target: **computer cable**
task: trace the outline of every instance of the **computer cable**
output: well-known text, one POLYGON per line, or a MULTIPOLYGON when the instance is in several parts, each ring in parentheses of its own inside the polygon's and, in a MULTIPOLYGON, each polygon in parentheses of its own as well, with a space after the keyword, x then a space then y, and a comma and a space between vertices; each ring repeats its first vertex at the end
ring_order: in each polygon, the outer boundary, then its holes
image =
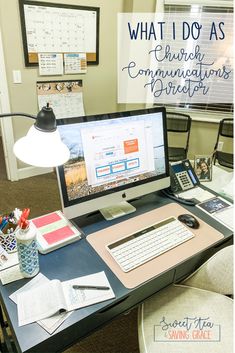
POLYGON ((165 190, 161 190, 161 193, 165 196, 173 200, 185 205, 192 206, 194 206, 198 203, 192 199, 185 199, 174 194, 173 193, 170 189, 163 189, 165 190))

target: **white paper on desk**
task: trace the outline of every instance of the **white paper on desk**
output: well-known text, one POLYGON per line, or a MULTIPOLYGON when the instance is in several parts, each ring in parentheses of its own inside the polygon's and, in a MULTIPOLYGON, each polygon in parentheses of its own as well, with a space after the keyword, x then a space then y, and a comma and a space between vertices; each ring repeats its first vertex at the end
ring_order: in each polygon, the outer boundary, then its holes
POLYGON ((37 275, 26 284, 22 287, 10 295, 9 297, 16 305, 17 303, 17 295, 22 292, 26 290, 30 290, 31 288, 35 288, 40 285, 44 283, 46 283, 50 281, 48 278, 41 273, 40 273, 37 275))
POLYGON ((0 278, 3 285, 7 284, 12 282, 23 278, 19 268, 19 263, 17 251, 13 253, 7 254, 6 259, 7 260, 3 262, 0 262, 0 278))
POLYGON ((221 197, 214 197, 201 203, 196 205, 201 210, 209 215, 230 229, 233 230, 233 226, 234 208, 232 203, 226 200, 221 197))
POLYGON ((23 276, 20 270, 19 265, 16 265, 5 269, 0 272, 0 278, 3 285, 10 283, 23 278, 23 276))
POLYGON ((222 187, 221 189, 221 193, 222 193, 226 196, 227 196, 231 199, 233 199, 234 191, 234 181, 233 176, 229 183, 222 187))
POLYGON ((84 307, 100 302, 116 297, 106 276, 104 271, 101 272, 73 279, 68 281, 62 282, 63 289, 67 304, 68 311, 84 307), (72 285, 89 285, 106 286, 111 288, 109 290, 83 289, 73 289, 72 285))
POLYGON ((232 205, 231 207, 224 209, 221 211, 214 213, 213 216, 216 220, 220 222, 230 229, 233 230, 234 228, 233 217, 234 219, 234 209, 232 205))
MULTIPOLYGON (((38 324, 43 328, 50 334, 51 334, 73 313, 71 312, 67 313, 63 313, 56 315, 52 316, 52 317, 37 321, 38 324)), ((47 277, 40 273, 36 276, 25 285, 8 297, 17 304, 17 294, 25 290, 28 290, 32 288, 36 288, 36 287, 41 285, 42 284, 50 282, 50 281, 47 277)))
POLYGON ((72 314, 72 310, 71 312, 67 312, 58 314, 59 315, 54 315, 48 318, 46 318, 42 320, 37 321, 38 324, 43 328, 50 334, 52 334, 67 318, 72 314))
POLYGON ((115 297, 112 289, 107 290, 85 289, 75 290, 72 285, 99 285, 110 286, 107 278, 104 272, 94 274, 74 279, 65 282, 61 282, 55 279, 44 283, 39 286, 26 290, 17 293, 17 305, 19 326, 21 326, 47 318, 59 313, 60 310, 71 311, 75 309, 84 307, 89 305, 107 300, 115 297))
POLYGON ((19 253, 16 252, 8 254, 8 258, 6 262, 2 263, 0 267, 0 271, 4 270, 5 269, 9 268, 18 264, 19 264, 18 255, 18 254, 19 253))
POLYGON ((17 294, 17 300, 18 318, 19 326, 21 326, 50 317, 56 314, 59 314, 59 310, 66 310, 66 302, 64 297, 62 288, 60 280, 53 280, 34 288, 30 289, 17 294))
POLYGON ((193 198, 201 202, 202 202, 211 198, 214 197, 214 194, 210 193, 211 192, 205 190, 200 187, 195 187, 195 188, 185 191, 182 192, 177 194, 177 196, 187 199, 193 199, 193 198))

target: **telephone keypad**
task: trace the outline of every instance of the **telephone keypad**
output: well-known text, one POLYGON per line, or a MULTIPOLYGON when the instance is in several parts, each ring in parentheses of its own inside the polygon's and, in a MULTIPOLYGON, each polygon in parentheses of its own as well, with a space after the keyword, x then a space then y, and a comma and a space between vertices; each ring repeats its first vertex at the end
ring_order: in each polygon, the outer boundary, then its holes
POLYGON ((176 173, 176 175, 180 184, 182 188, 182 190, 186 190, 192 187, 193 187, 192 181, 191 180, 187 172, 188 171, 184 171, 176 173))

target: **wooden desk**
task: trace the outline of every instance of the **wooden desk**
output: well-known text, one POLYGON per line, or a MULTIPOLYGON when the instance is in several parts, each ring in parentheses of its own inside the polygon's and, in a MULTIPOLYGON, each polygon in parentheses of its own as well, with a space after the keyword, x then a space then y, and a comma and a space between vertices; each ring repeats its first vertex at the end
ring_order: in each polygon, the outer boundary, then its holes
MULTIPOLYGON (((84 308, 75 311, 57 330, 54 334, 50 335, 36 323, 31 324, 18 328, 17 308, 15 304, 9 299, 9 295, 26 283, 26 279, 14 282, 4 286, 0 285, 0 298, 2 307, 6 315, 7 321, 11 329, 13 338, 17 351, 25 353, 36 352, 40 353, 47 352, 61 352, 98 328, 122 313, 139 304, 153 294, 170 284, 184 278, 213 253, 219 250, 220 248, 230 244, 232 237, 232 232, 212 219, 195 207, 187 206, 188 210, 197 215, 206 222, 213 226, 219 231, 224 234, 225 238, 218 244, 211 248, 201 252, 185 261, 179 265, 157 276, 140 286, 132 289, 126 289, 100 257, 96 253, 85 239, 57 250, 46 255, 40 255, 40 271, 50 279, 58 278, 62 281, 104 270, 114 291, 116 298, 84 308)), ((88 217, 74 220, 82 228, 86 235, 126 220, 169 203, 169 200, 157 193, 153 193, 138 200, 133 201, 133 205, 137 208, 136 212, 116 220, 112 221, 105 221, 99 213, 93 215, 88 217)))

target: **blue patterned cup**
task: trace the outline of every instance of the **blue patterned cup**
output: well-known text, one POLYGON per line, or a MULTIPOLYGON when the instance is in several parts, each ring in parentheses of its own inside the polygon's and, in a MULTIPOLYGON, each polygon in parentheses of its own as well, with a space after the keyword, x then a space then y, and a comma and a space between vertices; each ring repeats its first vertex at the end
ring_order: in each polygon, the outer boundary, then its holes
POLYGON ((39 271, 39 261, 38 250, 37 246, 35 228, 34 230, 32 226, 27 229, 23 230, 20 229, 16 234, 17 246, 19 262, 20 271, 24 277, 29 278, 35 276, 39 271))

